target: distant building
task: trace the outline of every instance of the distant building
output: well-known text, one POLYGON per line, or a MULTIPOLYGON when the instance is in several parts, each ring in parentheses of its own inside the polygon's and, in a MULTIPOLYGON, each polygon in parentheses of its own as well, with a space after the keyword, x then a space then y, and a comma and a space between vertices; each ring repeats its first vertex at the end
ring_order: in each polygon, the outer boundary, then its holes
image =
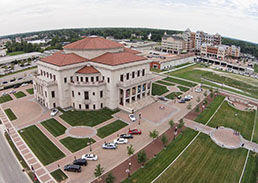
POLYGON ((151 40, 152 36, 152 34, 150 32, 147 36, 147 39, 150 40, 151 40))
POLYGON ((239 58, 240 56, 240 47, 238 47, 234 45, 229 46, 225 45, 214 45, 205 43, 201 45, 200 55, 203 56, 216 58, 221 59, 225 59, 225 57, 239 58))
POLYGON ((193 40, 195 44, 194 43, 194 47, 196 51, 200 51, 201 47, 201 45, 205 43, 208 44, 212 45, 213 46, 217 45, 221 45, 221 35, 217 33, 214 35, 206 33, 202 31, 196 31, 195 35, 194 40, 193 40))

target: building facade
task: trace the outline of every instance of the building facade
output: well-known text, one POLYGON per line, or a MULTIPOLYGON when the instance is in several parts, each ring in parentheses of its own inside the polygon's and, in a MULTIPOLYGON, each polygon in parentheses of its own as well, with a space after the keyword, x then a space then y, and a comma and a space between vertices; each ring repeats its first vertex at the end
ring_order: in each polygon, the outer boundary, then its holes
POLYGON ((137 55, 138 52, 131 50, 116 42, 99 37, 91 36, 65 46, 63 51, 57 52, 50 56, 41 59, 38 63, 38 74, 33 78, 34 94, 36 100, 49 109, 58 107, 67 108, 72 107, 78 110, 96 110, 105 107, 112 109, 118 108, 130 111, 136 109, 130 108, 133 104, 149 98, 153 100, 151 97, 152 76, 150 70, 149 61, 144 57, 137 55))

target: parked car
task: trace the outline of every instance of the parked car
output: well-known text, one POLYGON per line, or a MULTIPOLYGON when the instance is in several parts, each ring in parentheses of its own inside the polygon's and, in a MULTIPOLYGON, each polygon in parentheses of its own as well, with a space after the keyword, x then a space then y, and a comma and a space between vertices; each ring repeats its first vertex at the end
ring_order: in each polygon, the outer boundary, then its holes
POLYGON ((129 130, 128 133, 129 134, 136 135, 140 135, 142 133, 141 130, 135 129, 131 129, 133 130, 129 130))
POLYGON ((3 92, 1 96, 6 96, 7 94, 5 91, 4 94, 3 92))
POLYGON ((77 165, 84 166, 82 165, 86 166, 87 164, 87 160, 85 159, 76 159, 73 161, 73 165, 77 165))
POLYGON ((125 144, 129 141, 126 139, 122 138, 118 138, 113 141, 115 145, 116 144, 125 144))
POLYGON ((24 83, 20 86, 25 87, 23 86, 28 86, 28 83, 24 83))
POLYGON ((17 92, 15 90, 11 90, 9 93, 9 94, 13 94, 17 92))
POLYGON ((195 91, 197 93, 201 93, 202 92, 202 88, 196 88, 195 91))
POLYGON ((53 116, 55 116, 59 111, 56 109, 54 109, 52 110, 50 115, 53 116))
POLYGON ((136 118, 134 114, 129 114, 129 117, 132 122, 135 122, 136 120, 136 118))
POLYGON ((116 149, 117 148, 116 144, 112 143, 104 143, 102 146, 103 149, 116 149))
POLYGON ((24 78, 21 77, 16 80, 22 80, 24 78))
POLYGON ((86 159, 87 161, 90 160, 88 161, 94 160, 94 161, 98 160, 98 156, 93 154, 84 154, 83 156, 82 154, 82 159, 86 159))
POLYGON ((164 101, 165 101, 165 102, 169 100, 165 97, 159 96, 161 97, 158 97, 159 100, 164 101))
POLYGON ((81 166, 79 165, 75 165, 69 164, 64 166, 64 171, 78 172, 81 172, 81 166))
POLYGON ((177 95, 177 99, 181 99, 182 97, 180 94, 178 97, 177 95))
POLYGON ((190 101, 193 97, 194 96, 188 95, 184 97, 185 101, 190 101))
POLYGON ((11 80, 9 81, 12 82, 13 82, 17 79, 13 79, 11 80))
POLYGON ((179 103, 185 103, 185 99, 182 99, 177 102, 179 103))
POLYGON ((1 84, 7 84, 8 82, 9 81, 5 81, 1 84))
POLYGON ((133 137, 133 135, 131 134, 122 134, 121 133, 120 138, 128 139, 132 139, 133 137))
POLYGON ((20 86, 21 85, 16 85, 12 88, 19 88, 20 86))

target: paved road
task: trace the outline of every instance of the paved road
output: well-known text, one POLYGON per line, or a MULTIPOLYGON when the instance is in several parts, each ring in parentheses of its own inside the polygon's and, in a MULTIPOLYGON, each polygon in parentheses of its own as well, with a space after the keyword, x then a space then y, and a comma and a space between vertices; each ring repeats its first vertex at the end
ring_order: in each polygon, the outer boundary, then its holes
POLYGON ((1 132, 0 134, 0 163, 0 182, 3 183, 29 183, 31 182, 26 175, 22 170, 15 157, 4 138, 5 138, 1 132))

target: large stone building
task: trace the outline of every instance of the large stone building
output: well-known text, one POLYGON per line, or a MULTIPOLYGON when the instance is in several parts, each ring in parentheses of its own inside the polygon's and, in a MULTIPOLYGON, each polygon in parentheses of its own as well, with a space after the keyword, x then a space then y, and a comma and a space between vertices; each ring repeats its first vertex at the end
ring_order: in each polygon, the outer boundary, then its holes
POLYGON ((151 96, 152 78, 150 71, 150 62, 145 57, 137 55, 140 52, 126 48, 121 44, 101 37, 91 36, 65 46, 64 50, 42 59, 38 63, 38 74, 33 78, 34 94, 36 100, 49 109, 57 107, 67 108, 72 107, 78 110, 96 110, 105 107, 112 109, 118 108, 129 111, 135 110, 153 101, 151 96))

